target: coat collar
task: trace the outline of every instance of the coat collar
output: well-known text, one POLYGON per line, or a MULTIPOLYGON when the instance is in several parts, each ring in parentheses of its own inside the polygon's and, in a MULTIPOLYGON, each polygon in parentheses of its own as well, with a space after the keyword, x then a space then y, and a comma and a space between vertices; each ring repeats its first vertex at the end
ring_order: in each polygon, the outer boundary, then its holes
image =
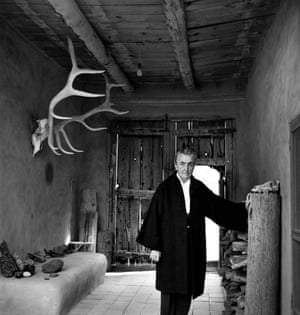
MULTIPOLYGON (((176 174, 176 172, 174 172, 171 176, 170 178, 173 185, 177 186, 176 187, 177 192, 182 192, 181 185, 179 180, 176 174)), ((191 196, 196 191, 197 181, 193 176, 191 176, 190 191, 191 196)))
POLYGON ((191 197, 196 190, 197 182, 197 181, 192 175, 191 180, 190 191, 191 197))

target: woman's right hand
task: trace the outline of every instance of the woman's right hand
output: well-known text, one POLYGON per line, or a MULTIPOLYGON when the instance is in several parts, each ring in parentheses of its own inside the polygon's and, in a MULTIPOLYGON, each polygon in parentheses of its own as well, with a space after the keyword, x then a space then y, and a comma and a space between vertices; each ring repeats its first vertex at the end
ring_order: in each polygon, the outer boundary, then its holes
POLYGON ((150 253, 150 259, 154 262, 158 262, 161 256, 161 252, 160 251, 152 250, 150 253))

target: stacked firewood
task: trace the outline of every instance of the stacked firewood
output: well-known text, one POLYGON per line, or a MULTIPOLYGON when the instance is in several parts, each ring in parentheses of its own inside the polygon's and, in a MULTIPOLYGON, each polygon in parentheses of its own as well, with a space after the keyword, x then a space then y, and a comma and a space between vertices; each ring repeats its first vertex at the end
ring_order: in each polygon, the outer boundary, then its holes
POLYGON ((228 231, 221 240, 221 244, 223 248, 223 258, 221 262, 220 274, 222 275, 222 284, 224 287, 226 292, 225 309, 223 315, 244 315, 245 303, 246 280, 247 270, 247 253, 248 237, 247 233, 240 233, 232 231, 228 231))

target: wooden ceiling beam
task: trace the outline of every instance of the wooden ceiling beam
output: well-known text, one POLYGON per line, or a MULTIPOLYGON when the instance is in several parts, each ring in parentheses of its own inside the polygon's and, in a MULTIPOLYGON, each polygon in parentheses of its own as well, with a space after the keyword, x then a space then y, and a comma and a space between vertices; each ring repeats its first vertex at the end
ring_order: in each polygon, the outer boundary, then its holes
POLYGON ((79 8, 77 4, 74 0, 47 0, 57 13, 62 17, 65 22, 82 41, 97 60, 108 72, 110 76, 114 79, 116 83, 124 84, 123 90, 126 92, 130 92, 134 90, 129 80, 111 55, 107 53, 107 49, 100 38, 79 8))
POLYGON ((183 81, 186 88, 191 88, 195 87, 189 52, 187 36, 186 27, 186 21, 183 0, 163 0, 163 5, 168 27, 169 34, 172 40, 175 54, 178 64, 180 73, 183 81))
MULTIPOLYGON (((18 6, 29 19, 41 29, 44 31, 50 41, 53 42, 53 45, 57 45, 61 47, 62 49, 68 53, 69 53, 67 42, 67 41, 62 40, 52 27, 48 25, 30 5, 27 0, 15 0, 16 5, 18 6)), ((77 58, 80 65, 86 67, 85 63, 81 60, 79 56, 77 58)))

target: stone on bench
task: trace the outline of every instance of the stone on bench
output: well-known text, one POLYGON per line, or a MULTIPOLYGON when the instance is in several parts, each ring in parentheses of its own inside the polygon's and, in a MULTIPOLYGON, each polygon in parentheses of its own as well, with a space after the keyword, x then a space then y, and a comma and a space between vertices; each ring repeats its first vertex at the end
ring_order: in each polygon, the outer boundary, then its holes
POLYGON ((13 278, 6 278, 0 275, 0 315, 64 315, 68 313, 75 304, 79 302, 82 298, 103 282, 107 266, 106 256, 99 253, 78 252, 61 257, 64 262, 63 270, 59 272, 57 277, 49 277, 49 275, 41 271, 42 264, 36 264, 36 273, 30 278, 23 278, 19 279, 13 278), (49 278, 49 281, 44 279, 49 278))

